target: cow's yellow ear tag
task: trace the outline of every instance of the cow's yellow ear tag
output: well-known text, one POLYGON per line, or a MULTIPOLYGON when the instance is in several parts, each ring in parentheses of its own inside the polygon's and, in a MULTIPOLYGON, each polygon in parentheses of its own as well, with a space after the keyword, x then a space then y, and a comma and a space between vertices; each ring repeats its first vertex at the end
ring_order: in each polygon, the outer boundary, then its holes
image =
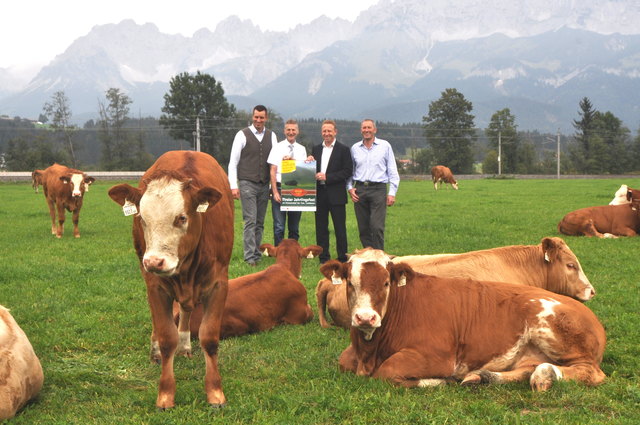
POLYGON ((125 200, 125 202, 122 208, 125 216, 129 216, 137 214, 137 208, 135 204, 128 200, 125 200))
POLYGON ((196 210, 197 212, 202 213, 206 212, 208 208, 209 204, 208 202, 204 202, 204 203, 199 204, 196 210))
POLYGON ((342 283, 342 279, 336 276, 334 271, 333 275, 332 273, 331 281, 332 279, 332 284, 336 285, 340 285, 342 283))
POLYGON ((398 281, 397 285, 398 287, 405 286, 407 283, 405 274, 402 274, 399 280, 398 281))

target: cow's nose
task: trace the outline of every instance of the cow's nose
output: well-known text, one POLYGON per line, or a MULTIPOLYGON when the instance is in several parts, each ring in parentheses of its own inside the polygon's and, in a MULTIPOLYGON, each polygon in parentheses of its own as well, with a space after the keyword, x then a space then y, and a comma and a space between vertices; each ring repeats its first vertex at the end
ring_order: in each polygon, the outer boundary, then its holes
POLYGON ((145 269, 149 272, 162 272, 165 262, 164 258, 159 257, 155 256, 152 256, 143 258, 143 265, 145 269))
POLYGON ((373 326, 375 322, 375 315, 370 313, 356 313, 355 316, 356 322, 358 326, 362 326, 364 325, 369 326, 373 326))

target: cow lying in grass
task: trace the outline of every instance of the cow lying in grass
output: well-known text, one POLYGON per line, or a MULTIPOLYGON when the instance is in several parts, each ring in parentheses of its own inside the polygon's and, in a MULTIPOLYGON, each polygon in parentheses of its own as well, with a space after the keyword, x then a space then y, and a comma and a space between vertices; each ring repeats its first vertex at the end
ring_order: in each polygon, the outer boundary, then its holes
POLYGON ((42 387, 44 379, 43 372, 40 362, 33 349, 31 344, 26 335, 13 318, 8 309, 0 305, 0 421, 14 416, 17 412, 21 408, 38 394, 42 387))
POLYGON ((333 260, 319 267, 326 278, 337 277, 345 281, 349 311, 352 323, 349 346, 340 354, 339 365, 342 371, 387 380, 404 387, 425 387, 444 384, 453 379, 467 384, 518 382, 528 380, 533 391, 546 391, 558 380, 575 380, 591 386, 604 382, 605 375, 600 368, 606 341, 605 331, 595 314, 579 301, 538 288, 498 282, 475 281, 465 278, 448 278, 417 273, 404 263, 395 264, 383 251, 368 248, 355 253, 346 264, 333 260))
POLYGON ((568 213, 558 224, 558 231, 564 234, 574 236, 583 236, 605 238, 615 238, 619 236, 636 236, 640 228, 640 199, 634 200, 629 204, 597 206, 584 208, 568 213))
MULTIPOLYGON (((299 280, 302 266, 302 259, 316 257, 323 251, 321 247, 314 245, 303 248, 294 239, 285 239, 276 247, 270 244, 261 244, 260 249, 266 255, 276 258, 276 262, 262 271, 229 280, 229 288, 223 313, 220 338, 226 338, 264 331, 282 324, 302 324, 312 320, 313 312, 308 303, 306 289, 299 280)), ((190 337, 197 338, 199 325, 202 318, 202 305, 197 305, 191 315, 190 324, 179 323, 180 313, 179 306, 174 303, 174 317, 180 331, 179 353, 191 356, 190 337)))
MULTIPOLYGON (((542 239, 539 245, 520 245, 508 246, 457 254, 420 255, 396 257, 391 260, 395 263, 405 262, 421 273, 450 277, 470 278, 477 280, 490 280, 538 287, 583 301, 591 299, 595 294, 595 290, 584 273, 576 256, 561 238, 554 237, 542 239)), ((337 326, 348 328, 351 322, 347 311, 346 292, 341 279, 322 279, 317 285, 316 292, 319 319, 323 327, 329 327, 325 317, 325 307, 337 326)))

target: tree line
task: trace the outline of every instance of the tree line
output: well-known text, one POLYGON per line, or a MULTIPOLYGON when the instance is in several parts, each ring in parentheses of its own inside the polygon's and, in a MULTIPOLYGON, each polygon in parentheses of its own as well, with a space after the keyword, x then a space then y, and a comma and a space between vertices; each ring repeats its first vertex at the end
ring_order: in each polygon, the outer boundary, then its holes
MULTIPOLYGON (((226 168, 235 132, 251 123, 251 111, 238 110, 227 101, 221 84, 212 75, 198 72, 194 74, 181 73, 171 79, 160 117, 132 117, 130 109, 133 100, 119 88, 108 88, 103 100, 98 100, 99 118, 86 122, 82 127, 72 124, 71 102, 63 91, 55 92, 44 105, 37 124, 21 118, 0 117, 0 169, 22 171, 46 167, 56 162, 79 168, 109 170, 143 170, 149 167, 157 157, 168 150, 199 148, 213 156, 226 168)), ((619 174, 640 171, 640 135, 633 138, 628 128, 611 112, 599 112, 586 96, 579 102, 574 134, 566 135, 519 131, 516 118, 508 108, 496 111, 485 129, 475 128, 472 103, 453 87, 441 92, 441 97, 431 103, 421 123, 402 124, 378 121, 378 137, 389 140, 394 147, 397 159, 402 159, 399 169, 405 173, 428 174, 433 164, 447 165, 454 173, 517 174, 553 174, 559 164, 561 174, 619 174), (556 157, 560 146, 561 161, 556 157)), ((300 130, 298 141, 310 150, 312 145, 320 142, 320 127, 323 119, 298 119, 300 130)), ((359 121, 337 120, 338 140, 351 144, 361 139, 359 121)), ((267 126, 282 136, 285 119, 276 111, 270 111, 267 126)))

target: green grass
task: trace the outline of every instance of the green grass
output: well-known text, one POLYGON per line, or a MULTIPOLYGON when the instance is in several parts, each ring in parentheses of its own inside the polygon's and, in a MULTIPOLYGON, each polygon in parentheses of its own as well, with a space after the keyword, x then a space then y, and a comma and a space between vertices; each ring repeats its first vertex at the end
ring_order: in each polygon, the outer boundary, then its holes
MULTIPOLYGON (((600 387, 592 388, 562 381, 545 393, 533 393, 525 383, 470 388, 454 385, 433 389, 403 389, 380 381, 338 372, 337 357, 349 343, 346 330, 320 328, 316 320, 304 326, 281 327, 264 333, 226 340, 221 343, 220 364, 228 407, 218 411, 208 407, 203 389, 204 359, 198 347, 192 359, 176 358, 177 395, 175 408, 166 412, 156 412, 155 403, 159 367, 148 362, 150 320, 145 290, 131 242, 131 221, 105 193, 115 183, 96 182, 86 196, 80 219, 81 239, 73 239, 69 215, 65 235, 61 241, 52 236, 45 199, 27 184, 0 184, 0 304, 7 306, 30 339, 42 363, 46 380, 40 396, 9 422, 13 424, 242 424, 373 424, 449 424, 631 424, 640 423, 640 355, 638 257, 640 238, 600 240, 565 236, 598 293, 589 304, 607 329, 608 343, 602 367, 608 378, 600 387)), ((456 252, 517 244, 537 244, 545 236, 558 236, 556 225, 565 213, 581 207, 607 204, 621 183, 638 186, 638 181, 609 180, 480 180, 460 182, 460 191, 446 190, 435 192, 430 183, 402 181, 396 205, 388 210, 386 251, 397 255, 456 252)), ((241 216, 237 210, 234 249, 230 278, 255 271, 242 263, 241 216)), ((320 277, 317 260, 305 260, 302 277, 315 311, 315 286, 320 277)), ((312 213, 303 213, 300 243, 307 245, 315 243, 312 213)), ((347 205, 350 249, 360 248, 351 204, 347 205)), ((268 211, 264 242, 272 242, 272 222, 268 211)), ((265 257, 262 268, 274 261, 265 257)))

